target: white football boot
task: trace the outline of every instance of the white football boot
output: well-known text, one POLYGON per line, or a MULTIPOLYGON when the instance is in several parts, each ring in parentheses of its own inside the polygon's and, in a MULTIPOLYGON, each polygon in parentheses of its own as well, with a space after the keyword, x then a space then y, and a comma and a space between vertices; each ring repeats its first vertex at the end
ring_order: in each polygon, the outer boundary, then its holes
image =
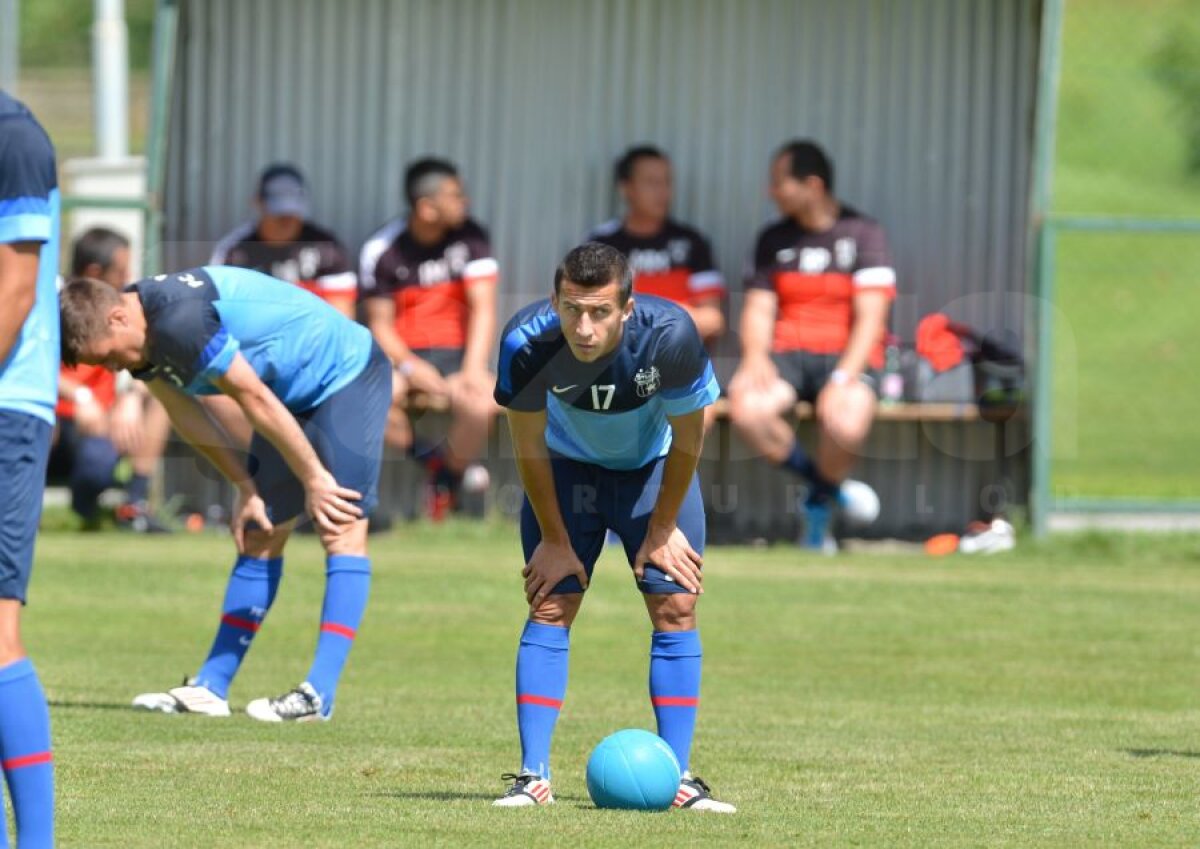
POLYGON ((500 777, 506 781, 512 780, 513 783, 503 796, 495 800, 492 805, 496 807, 526 807, 548 805, 555 803, 549 780, 533 774, 505 774, 500 777))
POLYGON ((737 809, 734 805, 718 800, 712 796, 711 790, 704 780, 689 773, 684 773, 676 796, 671 807, 681 809, 727 814, 736 813, 737 809))
POLYGON ((247 704, 246 711, 249 716, 257 720, 267 722, 279 722, 292 721, 299 722, 326 721, 331 718, 332 710, 325 712, 321 697, 309 682, 303 682, 293 689, 277 697, 256 699, 247 704))
POLYGON ((133 700, 132 705, 135 709, 172 714, 187 713, 216 717, 229 717, 231 713, 228 701, 219 697, 206 687, 194 685, 190 679, 185 679, 184 684, 164 692, 153 692, 140 694, 133 700))

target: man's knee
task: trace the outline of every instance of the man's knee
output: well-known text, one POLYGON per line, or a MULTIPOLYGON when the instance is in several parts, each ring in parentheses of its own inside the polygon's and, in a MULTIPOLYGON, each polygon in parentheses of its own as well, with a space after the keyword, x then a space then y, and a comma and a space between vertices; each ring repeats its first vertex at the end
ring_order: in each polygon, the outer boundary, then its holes
POLYGON ((571 593, 567 594, 552 594, 547 596, 535 610, 531 611, 529 619, 535 623, 563 627, 570 627, 579 610, 583 597, 583 593, 571 593))
POLYGON ((865 384, 857 383, 850 386, 835 388, 827 388, 825 392, 835 392, 825 407, 827 413, 820 418, 819 427, 839 444, 853 447, 861 444, 869 433, 873 421, 876 405, 874 393, 865 384))
POLYGON ((461 388, 452 395, 452 414, 454 418, 481 426, 487 426, 494 412, 494 402, 491 396, 484 393, 469 391, 465 388, 461 388))
POLYGON ((242 554, 249 557, 267 559, 280 556, 292 529, 294 522, 289 522, 284 524, 277 525, 270 531, 266 531, 260 528, 247 528, 244 534, 242 554))
POLYGON ((362 519, 351 524, 340 526, 337 532, 332 533, 322 530, 320 534, 320 539, 327 555, 367 556, 367 542, 368 520, 362 519))
POLYGON ((645 601, 655 631, 683 631, 696 629, 696 596, 689 593, 669 593, 663 594, 645 595, 645 601))
POLYGON ((20 638, 20 628, 19 624, 21 605, 17 599, 0 599, 0 666, 5 666, 20 659, 26 654, 20 638))
POLYGON ((735 392, 731 390, 729 398, 730 403, 729 410, 730 418, 735 427, 741 430, 751 429, 769 417, 770 413, 760 402, 759 393, 743 390, 735 392))

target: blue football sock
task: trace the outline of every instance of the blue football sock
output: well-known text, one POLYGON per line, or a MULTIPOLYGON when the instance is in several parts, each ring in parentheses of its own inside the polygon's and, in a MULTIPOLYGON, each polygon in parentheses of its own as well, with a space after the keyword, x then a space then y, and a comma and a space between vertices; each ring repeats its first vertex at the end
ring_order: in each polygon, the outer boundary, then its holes
POLYGON ((316 653, 307 680, 322 698, 322 712, 326 717, 332 712, 338 682, 358 629, 367 604, 371 579, 369 558, 349 555, 332 555, 327 558, 326 586, 316 653))
POLYGON ((549 758, 552 735, 564 699, 568 675, 569 629, 527 621, 520 641, 516 669, 516 693, 518 726, 522 751, 521 774, 535 774, 548 779, 550 775, 549 758))
POLYGON ((809 482, 809 490, 808 499, 809 503, 824 503, 836 496, 840 488, 840 484, 830 481, 819 472, 814 461, 809 457, 800 444, 799 440, 795 440, 789 456, 780 465, 796 474, 809 482))
POLYGON ((681 771, 687 772, 699 700, 702 660, 702 650, 698 630, 673 632, 656 632, 652 633, 649 682, 651 701, 656 717, 658 733, 671 747, 679 762, 681 771))
POLYGON ((148 501, 149 497, 150 484, 150 480, 148 476, 135 473, 131 477, 126 487, 126 498, 128 502, 135 503, 148 501))
POLYGON ((797 475, 811 481, 816 473, 815 465, 802 446, 798 439, 794 439, 792 448, 789 454, 780 465, 797 475))
POLYGON ((264 559, 239 556, 231 573, 222 608, 222 615, 217 633, 207 658, 196 676, 196 685, 206 687, 222 699, 226 699, 230 684, 274 600, 281 579, 283 562, 282 558, 264 559))
POLYGON ((0 669, 0 764, 3 768, 15 816, 18 846, 22 849, 50 849, 54 844, 54 776, 48 707, 41 685, 31 661, 25 658, 0 669))

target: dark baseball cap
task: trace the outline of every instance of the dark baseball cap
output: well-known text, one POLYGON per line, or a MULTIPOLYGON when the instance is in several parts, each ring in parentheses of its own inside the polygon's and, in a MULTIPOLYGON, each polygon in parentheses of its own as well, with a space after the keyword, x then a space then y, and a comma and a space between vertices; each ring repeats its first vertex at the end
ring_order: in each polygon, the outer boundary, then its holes
POLYGON ((300 218, 307 218, 309 211, 309 205, 306 185, 302 173, 294 166, 286 163, 272 164, 264 169, 260 176, 258 194, 265 214, 276 216, 292 216, 300 218))

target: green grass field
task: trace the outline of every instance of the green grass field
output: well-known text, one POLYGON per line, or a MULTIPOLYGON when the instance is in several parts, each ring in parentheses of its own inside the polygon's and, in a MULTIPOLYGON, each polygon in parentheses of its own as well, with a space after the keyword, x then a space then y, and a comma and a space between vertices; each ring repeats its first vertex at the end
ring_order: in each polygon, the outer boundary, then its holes
MULTIPOLYGON (((1200 455, 1192 424, 1200 418, 1200 404, 1188 390, 1190 369, 1200 355, 1200 342, 1190 317, 1200 312, 1200 235, 1090 233, 1063 236, 1058 249, 1052 489, 1062 497, 1200 498, 1200 455)), ((1185 171, 1186 143, 1176 105, 1152 73, 1153 57, 1167 35, 1197 13, 1195 3, 1182 0, 1066 0, 1053 205, 1057 212, 1096 215, 1200 218, 1200 176, 1185 171)))
MULTIPOLYGON (((241 716, 227 720, 140 715, 125 707, 135 692, 172 685, 197 666, 212 634, 232 546, 220 536, 146 538, 49 534, 41 538, 25 635, 53 704, 62 847, 723 846, 1194 846, 1200 831, 1196 776, 1200 763, 1199 625, 1200 549, 1194 538, 1085 537, 984 560, 930 560, 912 554, 811 559, 789 548, 711 550, 701 617, 707 659, 695 769, 742 810, 735 817, 604 812, 591 808, 583 778, 587 752, 603 735, 625 726, 653 727, 645 685, 649 628, 623 563, 607 553, 574 634, 571 681, 554 753, 558 806, 542 810, 493 811, 487 803, 504 788, 498 775, 517 766, 512 684, 515 645, 524 617, 515 533, 507 526, 454 525, 410 529, 376 541, 374 595, 330 725, 267 727, 241 716)), ((308 668, 322 586, 319 550, 312 539, 296 539, 278 600, 231 694, 235 706, 294 684, 308 668)))

